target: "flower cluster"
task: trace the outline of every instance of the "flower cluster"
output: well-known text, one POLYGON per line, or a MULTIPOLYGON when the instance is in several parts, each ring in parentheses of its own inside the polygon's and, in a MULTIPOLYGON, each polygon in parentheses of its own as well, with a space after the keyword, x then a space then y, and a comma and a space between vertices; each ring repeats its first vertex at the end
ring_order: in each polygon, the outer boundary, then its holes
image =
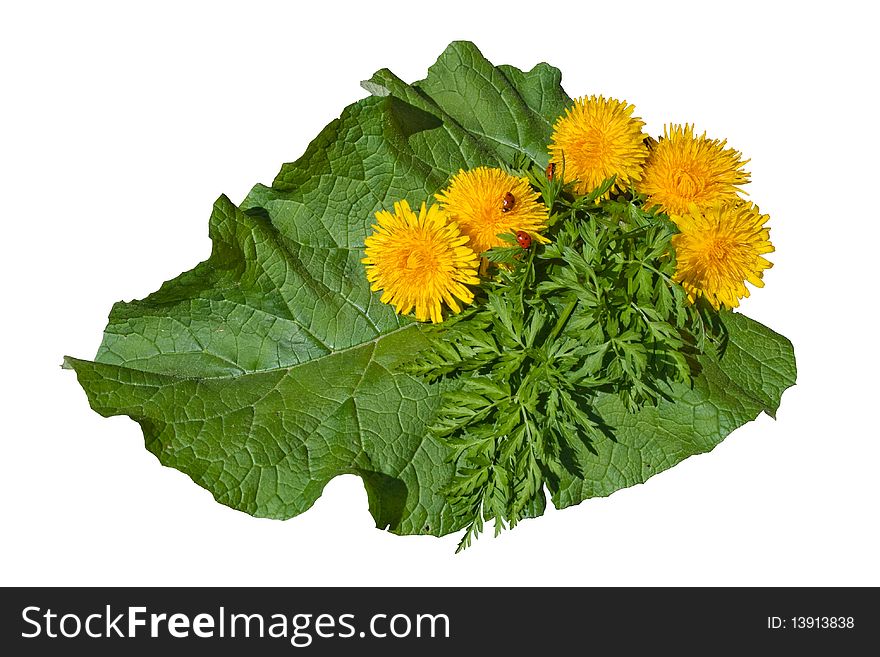
MULTIPOLYGON (((465 303, 472 302, 473 294, 465 285, 479 283, 476 269, 480 254, 504 243, 499 234, 523 234, 527 240, 546 244, 548 240, 540 233, 547 228, 548 210, 526 178, 517 177, 498 168, 478 167, 455 175, 446 189, 436 195, 438 203, 428 207, 424 203, 417 217, 406 201, 396 202, 393 215, 384 210, 375 213, 378 223, 373 226, 373 234, 366 239, 364 264, 373 291, 383 290, 381 301, 392 304, 398 313, 405 314, 414 309, 417 321, 442 322, 441 301, 455 314, 461 310, 455 298, 465 303)), ((489 263, 484 260, 482 269, 485 274, 489 263)))
MULTIPOLYGON (((715 309, 738 307, 740 299, 749 295, 745 281, 761 288, 763 271, 773 265, 762 256, 773 251, 766 222, 769 218, 741 197, 743 185, 750 181, 742 155, 723 141, 696 134, 692 125, 667 125, 658 141, 645 134, 643 120, 633 115, 634 106, 620 100, 592 96, 579 98, 556 120, 548 150, 548 177, 558 176, 572 198, 588 196, 597 203, 625 194, 669 218, 679 230, 669 245, 676 259, 674 281, 682 286, 691 304, 702 298, 715 309)), ((437 203, 429 207, 423 205, 417 217, 406 202, 395 204, 394 215, 384 210, 375 214, 378 221, 366 242, 365 263, 373 291, 382 291, 381 301, 392 304, 398 313, 415 312, 416 320, 442 322, 442 302, 455 314, 474 297, 468 287, 490 272, 486 252, 505 245, 506 235, 516 236, 521 247, 550 242, 545 233, 553 222, 546 203, 529 179, 498 168, 481 167, 459 172, 435 198, 437 203)))
POLYGON ((645 207, 655 206, 675 223, 681 233, 671 241, 677 256, 676 281, 681 283, 692 303, 702 296, 716 309, 738 307, 740 298, 750 295, 743 281, 762 287, 762 272, 773 265, 761 256, 773 250, 765 224, 768 217, 740 197, 741 186, 749 182, 749 173, 744 170, 747 160, 723 141, 696 134, 691 125, 667 125, 662 138, 654 140, 642 133, 642 120, 632 116, 633 106, 610 98, 580 98, 555 124, 550 150, 552 163, 563 168, 565 178, 572 182, 576 191, 582 194, 595 190, 604 180, 615 177, 614 187, 621 189, 630 186, 645 198, 645 207))

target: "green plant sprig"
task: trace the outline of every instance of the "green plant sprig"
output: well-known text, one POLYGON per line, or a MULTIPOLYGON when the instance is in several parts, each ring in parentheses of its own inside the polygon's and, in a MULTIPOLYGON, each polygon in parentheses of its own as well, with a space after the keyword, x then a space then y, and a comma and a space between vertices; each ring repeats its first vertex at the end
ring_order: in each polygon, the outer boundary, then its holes
POLYGON ((406 371, 433 380, 450 379, 458 383, 445 393, 431 430, 448 448, 457 473, 445 492, 455 514, 466 523, 459 550, 466 548, 483 529, 485 520, 494 518, 496 535, 545 506, 544 487, 555 493, 563 472, 582 477, 575 456, 584 450, 595 453, 594 441, 614 438, 614 430, 593 409, 598 394, 617 394, 630 412, 667 398, 670 383, 690 383, 696 372, 696 358, 710 343, 724 343, 717 316, 708 306, 687 304, 683 289, 673 281, 675 262, 670 240, 677 230, 667 218, 644 207, 644 199, 633 192, 610 194, 613 178, 588 196, 575 196, 558 175, 551 181, 534 165, 523 171, 551 211, 547 244, 521 248, 512 234, 499 236, 510 246, 496 247, 482 255, 497 266, 495 276, 483 284, 474 305, 460 315, 425 331, 433 347, 405 366, 406 371))

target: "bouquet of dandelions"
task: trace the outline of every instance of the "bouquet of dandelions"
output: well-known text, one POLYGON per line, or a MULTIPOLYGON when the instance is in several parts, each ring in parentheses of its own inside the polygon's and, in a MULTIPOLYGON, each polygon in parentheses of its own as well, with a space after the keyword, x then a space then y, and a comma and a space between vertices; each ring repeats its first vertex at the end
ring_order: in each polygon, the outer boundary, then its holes
POLYGON ((549 148, 550 164, 544 169, 520 155, 504 169, 483 167, 459 171, 431 203, 414 210, 403 198, 390 210, 379 211, 362 260, 373 290, 400 313, 434 325, 425 328, 431 345, 402 369, 431 381, 445 381, 445 392, 430 431, 448 446, 456 476, 443 492, 466 528, 459 548, 467 547, 489 519, 495 519, 495 534, 542 509, 544 487, 555 493, 562 478, 580 474, 576 450, 593 450, 594 441, 615 436, 615 424, 594 411, 597 395, 616 394, 630 413, 668 397, 671 384, 689 384, 698 372, 698 358, 705 353, 723 354, 727 332, 720 316, 750 294, 744 282, 761 287, 763 271, 772 265, 763 256, 773 251, 764 213, 739 195, 750 178, 740 153, 686 125, 669 125, 657 141, 646 134, 630 103, 593 96, 577 99, 555 123, 549 148))

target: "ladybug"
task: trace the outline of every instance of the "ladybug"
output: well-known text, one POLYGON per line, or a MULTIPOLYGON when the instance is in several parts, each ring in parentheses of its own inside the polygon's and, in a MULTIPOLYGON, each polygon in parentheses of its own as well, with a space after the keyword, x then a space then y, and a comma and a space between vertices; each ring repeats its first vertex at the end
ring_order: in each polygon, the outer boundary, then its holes
POLYGON ((501 212, 506 213, 512 210, 515 204, 515 197, 511 192, 507 192, 502 199, 501 208, 501 212))
POLYGON ((531 236, 526 232, 521 230, 516 232, 516 238, 517 242, 523 249, 527 249, 531 246, 532 240, 531 236))
POLYGON ((556 168, 556 164, 552 162, 547 165, 546 171, 546 176, 549 181, 553 181, 555 176, 556 168))

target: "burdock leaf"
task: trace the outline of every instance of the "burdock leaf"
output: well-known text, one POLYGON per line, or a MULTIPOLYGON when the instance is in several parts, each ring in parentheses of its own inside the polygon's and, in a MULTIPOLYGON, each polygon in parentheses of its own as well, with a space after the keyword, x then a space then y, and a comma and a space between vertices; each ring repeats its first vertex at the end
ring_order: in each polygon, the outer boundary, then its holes
POLYGON ((405 198, 414 206, 429 199, 460 169, 483 164, 500 166, 518 152, 546 162, 545 148, 553 120, 568 100, 560 85, 559 71, 543 63, 530 72, 492 66, 471 43, 451 43, 423 81, 410 86, 383 70, 364 85, 375 94, 348 107, 316 137, 300 160, 283 166, 271 187, 257 185, 239 208, 223 196, 216 202, 208 229, 214 246, 210 258, 140 301, 114 305, 95 362, 68 358, 94 409, 103 415, 128 415, 141 424, 147 447, 162 463, 185 472, 223 503, 256 516, 288 518, 309 509, 331 478, 349 472, 362 476, 377 525, 395 532, 445 534, 458 528, 441 491, 453 475, 444 450, 427 432, 439 399, 439 389, 396 369, 426 344, 417 325, 398 317, 370 291, 361 262, 363 243, 377 210, 405 198))

